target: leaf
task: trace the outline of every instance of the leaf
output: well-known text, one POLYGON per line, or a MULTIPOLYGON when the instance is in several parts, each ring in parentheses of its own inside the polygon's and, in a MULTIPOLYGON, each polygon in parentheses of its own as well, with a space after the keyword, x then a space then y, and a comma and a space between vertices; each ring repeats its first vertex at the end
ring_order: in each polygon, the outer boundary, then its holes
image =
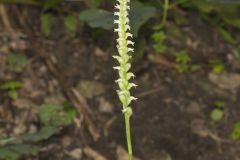
POLYGON ((209 63, 212 67, 213 72, 217 74, 218 74, 222 73, 225 69, 225 67, 224 63, 220 60, 216 59, 213 59, 209 61, 209 63))
POLYGON ((14 3, 25 4, 37 4, 38 3, 37 0, 0 0, 0 3, 7 3, 11 4, 13 3, 16 4, 14 3))
POLYGON ((240 122, 239 122, 235 124, 232 131, 231 138, 234 140, 240 140, 240 122))
POLYGON ((214 109, 211 113, 211 119, 216 122, 220 121, 221 120, 222 120, 224 114, 222 110, 220 109, 214 109))
POLYGON ((71 117, 74 115, 69 110, 65 110, 63 106, 59 105, 49 104, 46 104, 42 105, 39 111, 39 115, 41 123, 42 123, 46 126, 59 127, 65 126, 71 124, 74 117, 71 117))
POLYGON ((19 154, 12 151, 6 148, 2 147, 0 149, 0 159, 7 160, 17 160, 20 155, 19 154))
POLYGON ((146 48, 147 43, 144 37, 145 36, 140 36, 136 39, 135 52, 137 54, 133 54, 132 61, 136 62, 137 61, 141 59, 142 57, 143 59, 144 53, 145 51, 147 47, 146 48))
POLYGON ((24 141, 38 142, 42 140, 45 140, 49 138, 57 132, 58 130, 57 128, 49 126, 42 128, 40 131, 32 134, 26 134, 22 136, 24 137, 22 137, 24 141))
POLYGON ((6 69, 10 71, 17 72, 21 72, 23 68, 28 62, 28 61, 27 57, 23 54, 19 53, 10 53, 12 54, 8 54, 6 60, 6 69))
POLYGON ((44 14, 42 14, 40 18, 41 22, 41 29, 43 33, 47 36, 49 36, 51 33, 53 25, 53 21, 54 19, 52 14, 46 13, 44 14))
MULTIPOLYGON (((88 9, 90 10, 86 10, 80 13, 80 20, 87 22, 92 28, 96 28, 111 29, 114 27, 113 20, 114 22, 114 17, 112 12, 107 11, 100 9, 88 9)), ((140 27, 150 19, 155 13, 156 9, 155 8, 151 6, 147 6, 139 2, 135 1, 134 0, 131 4, 131 8, 132 8, 129 14, 130 22, 130 24, 132 28, 132 33, 133 33, 135 37, 137 37, 140 27)))
POLYGON ((64 1, 62 0, 45 0, 44 4, 43 5, 44 9, 48 9, 56 7, 58 5, 64 1))
POLYGON ((93 8, 98 8, 101 2, 101 0, 90 0, 90 7, 93 8))
POLYGON ((66 16, 64 18, 64 26, 67 32, 71 34, 75 34, 75 33, 77 29, 78 24, 78 20, 77 17, 70 15, 66 16))
POLYGON ((98 9, 89 9, 91 10, 86 10, 80 13, 80 20, 87 22, 92 28, 100 28, 109 29, 113 28, 113 23, 114 17, 112 13, 104 10, 98 9))
POLYGON ((39 149, 38 147, 32 145, 26 144, 16 144, 12 145, 8 145, 0 148, 0 159, 11 160, 15 160, 19 159, 22 155, 36 155, 38 153, 39 149))
POLYGON ((232 33, 230 33, 226 30, 223 28, 219 27, 218 30, 218 31, 220 34, 224 39, 226 41, 229 43, 234 44, 236 43, 236 39, 233 38, 231 34, 232 33))
POLYGON ((22 87, 22 82, 20 81, 10 81, 6 82, 0 85, 0 89, 9 90, 14 90, 18 89, 22 87))
POLYGON ((141 26, 145 23, 155 14, 156 10, 154 7, 145 5, 137 1, 133 1, 131 5, 131 9, 129 15, 130 23, 132 30, 133 35, 136 37, 138 36, 138 32, 141 26))
POLYGON ((209 13, 214 10, 214 6, 210 3, 205 0, 196 0, 198 1, 194 0, 191 0, 191 3, 195 6, 201 11, 207 13, 209 13))

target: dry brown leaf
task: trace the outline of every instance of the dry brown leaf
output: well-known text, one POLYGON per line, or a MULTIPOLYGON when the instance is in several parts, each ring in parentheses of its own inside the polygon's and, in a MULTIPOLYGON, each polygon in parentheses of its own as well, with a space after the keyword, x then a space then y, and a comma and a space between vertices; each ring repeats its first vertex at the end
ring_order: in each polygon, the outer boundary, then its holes
POLYGON ((77 160, 81 159, 82 155, 82 149, 80 148, 75 148, 77 149, 73 149, 73 150, 68 152, 67 150, 66 154, 73 158, 77 160))
MULTIPOLYGON (((117 146, 116 152, 117 154, 117 160, 129 160, 128 152, 121 146, 117 146)), ((133 157, 133 160, 140 160, 140 159, 133 157)))
POLYGON ((89 147, 85 147, 84 149, 84 153, 89 157, 95 160, 107 160, 105 157, 96 151, 89 147))

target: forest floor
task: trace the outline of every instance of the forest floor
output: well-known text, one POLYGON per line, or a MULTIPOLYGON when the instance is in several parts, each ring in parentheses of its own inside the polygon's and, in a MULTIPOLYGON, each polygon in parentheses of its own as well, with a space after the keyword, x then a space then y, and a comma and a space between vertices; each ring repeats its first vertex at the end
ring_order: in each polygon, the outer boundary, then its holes
MULTIPOLYGON (((76 159, 91 160, 127 160, 124 121, 116 91, 116 85, 117 73, 111 68, 115 63, 112 56, 115 51, 114 38, 111 31, 103 31, 97 36, 93 36, 93 30, 86 25, 82 25, 74 37, 66 35, 60 25, 53 32, 51 38, 46 38, 39 33, 38 20, 32 17, 39 16, 39 10, 31 8, 26 11, 32 16, 24 16, 14 24, 15 20, 11 20, 13 30, 9 32, 4 27, 0 25, 0 83, 5 83, 14 80, 22 82, 22 86, 16 91, 18 95, 15 99, 9 98, 9 92, 3 89, 0 90, 0 136, 19 137, 26 133, 36 133, 41 127, 38 116, 38 111, 42 104, 62 104, 67 101, 72 103, 77 111, 78 115, 72 124, 64 127, 50 138, 33 143, 41 148, 37 156, 24 156, 24 160, 72 160, 76 159), (12 71, 6 64, 7 56, 12 53, 23 53, 29 61, 19 71, 12 71)), ((239 90, 240 82, 240 62, 232 55, 232 46, 226 43, 213 28, 196 15, 189 13, 189 24, 180 28, 187 41, 182 41, 172 37, 168 38, 169 52, 172 52, 171 48, 186 48, 193 62, 203 66, 199 71, 180 73, 175 69, 176 62, 172 56, 156 54, 151 46, 151 40, 147 41, 149 48, 144 52, 144 56, 134 62, 132 71, 137 75, 133 81, 139 86, 133 90, 133 95, 139 99, 132 104, 134 112, 132 119, 132 138, 135 158, 143 160, 240 160, 240 146, 239 142, 231 140, 231 134, 234 124, 240 120, 240 94, 239 90), (221 74, 214 73, 208 63, 209 59, 220 59, 225 67, 221 74), (211 113, 216 107, 216 102, 222 102, 223 117, 217 123, 210 118, 211 113)), ((234 30, 233 34, 240 34, 238 30, 234 30)))

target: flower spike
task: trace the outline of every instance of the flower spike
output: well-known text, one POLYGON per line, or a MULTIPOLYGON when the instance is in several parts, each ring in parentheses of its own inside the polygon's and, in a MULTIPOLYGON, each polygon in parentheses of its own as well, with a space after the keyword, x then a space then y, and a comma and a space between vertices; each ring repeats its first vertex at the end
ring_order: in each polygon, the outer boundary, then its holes
POLYGON ((126 128, 126 132, 128 148, 129 156, 129 160, 132 160, 132 148, 131 144, 130 127, 130 118, 132 114, 132 108, 129 106, 132 101, 137 99, 135 97, 131 96, 130 91, 132 87, 138 86, 133 83, 129 82, 131 79, 135 77, 133 73, 131 72, 130 71, 131 65, 129 61, 131 57, 129 54, 130 52, 134 53, 134 42, 130 39, 134 36, 129 32, 131 28, 129 24, 130 20, 128 16, 129 16, 130 4, 130 0, 116 0, 117 4, 115 5, 115 9, 117 10, 114 14, 115 18, 114 22, 117 26, 118 27, 113 30, 117 33, 118 37, 116 41, 117 41, 117 48, 119 55, 115 56, 112 57, 117 60, 119 64, 120 65, 113 68, 118 71, 119 77, 119 79, 115 81, 118 85, 119 86, 119 90, 117 91, 118 95, 123 107, 123 112, 125 116, 126 128))

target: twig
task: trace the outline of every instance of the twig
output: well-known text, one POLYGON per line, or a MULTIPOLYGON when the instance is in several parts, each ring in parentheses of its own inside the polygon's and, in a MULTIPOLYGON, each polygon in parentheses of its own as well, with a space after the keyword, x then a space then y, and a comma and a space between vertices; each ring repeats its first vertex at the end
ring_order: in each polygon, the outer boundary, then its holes
POLYGON ((7 14, 6 9, 4 5, 0 4, 0 16, 2 17, 2 21, 5 29, 12 35, 14 34, 14 30, 10 22, 7 14))
POLYGON ((148 56, 148 59, 153 62, 156 63, 160 64, 161 65, 165 66, 169 68, 176 68, 176 64, 172 62, 171 62, 164 57, 159 55, 154 55, 152 54, 148 56))
POLYGON ((151 89, 147 91, 145 91, 137 95, 138 98, 142 98, 156 93, 160 91, 162 87, 158 87, 158 88, 151 89))
POLYGON ((89 147, 85 147, 87 148, 84 148, 84 153, 89 157, 95 160, 107 160, 105 157, 93 149, 89 147))

